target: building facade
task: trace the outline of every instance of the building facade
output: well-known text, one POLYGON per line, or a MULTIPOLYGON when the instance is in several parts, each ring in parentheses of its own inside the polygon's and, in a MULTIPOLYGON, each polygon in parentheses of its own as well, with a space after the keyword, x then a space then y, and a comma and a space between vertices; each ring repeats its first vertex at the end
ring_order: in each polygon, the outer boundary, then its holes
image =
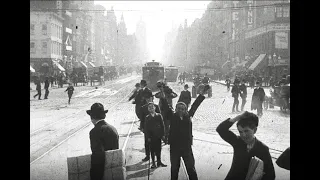
POLYGON ((46 1, 36 2, 30 1, 30 64, 36 71, 46 75, 50 75, 54 73, 54 69, 59 68, 62 72, 64 69, 60 67, 57 63, 62 60, 63 56, 63 40, 63 19, 61 11, 62 5, 61 1, 46 1))

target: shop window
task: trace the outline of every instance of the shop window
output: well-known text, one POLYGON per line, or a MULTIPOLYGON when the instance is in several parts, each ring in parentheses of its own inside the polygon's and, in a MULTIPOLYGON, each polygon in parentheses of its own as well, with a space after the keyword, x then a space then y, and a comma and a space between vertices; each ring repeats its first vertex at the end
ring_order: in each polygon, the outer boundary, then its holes
POLYGON ((46 24, 42 24, 42 35, 47 35, 47 25, 46 24))
POLYGON ((30 27, 30 34, 33 35, 34 35, 35 28, 35 24, 31 24, 30 27))
POLYGON ((280 7, 277 7, 276 10, 276 17, 282 17, 282 9, 284 8, 280 7))
POLYGON ((36 51, 35 42, 30 42, 30 53, 36 53, 36 51))
POLYGON ((43 54, 47 54, 47 42, 42 42, 42 52, 43 54))
POLYGON ((289 17, 290 15, 290 8, 288 7, 284 7, 283 10, 283 17, 289 17))

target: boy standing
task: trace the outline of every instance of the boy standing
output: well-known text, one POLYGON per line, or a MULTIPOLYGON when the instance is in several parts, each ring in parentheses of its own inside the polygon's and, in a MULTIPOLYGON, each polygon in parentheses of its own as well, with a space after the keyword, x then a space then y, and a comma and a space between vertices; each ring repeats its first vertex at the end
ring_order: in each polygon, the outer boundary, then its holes
POLYGON ((152 164, 151 168, 156 168, 155 159, 155 155, 157 158, 157 166, 160 167, 164 167, 168 166, 166 165, 161 162, 161 141, 164 135, 164 124, 163 119, 161 114, 155 112, 155 106, 153 102, 149 102, 148 105, 149 115, 146 116, 145 123, 145 133, 147 138, 150 145, 150 150, 151 154, 152 164))
POLYGON ((263 161, 264 165, 264 174, 261 180, 275 180, 275 172, 268 146, 267 146, 256 138, 254 134, 256 133, 259 121, 258 116, 252 113, 246 111, 232 119, 229 118, 218 125, 216 130, 219 134, 222 139, 229 143, 233 147, 234 151, 234 155, 231 167, 229 171, 225 180, 245 180, 248 171, 251 158, 255 156, 263 161), (232 131, 229 130, 230 128, 237 121, 237 128, 239 132, 240 136, 235 135, 232 131))

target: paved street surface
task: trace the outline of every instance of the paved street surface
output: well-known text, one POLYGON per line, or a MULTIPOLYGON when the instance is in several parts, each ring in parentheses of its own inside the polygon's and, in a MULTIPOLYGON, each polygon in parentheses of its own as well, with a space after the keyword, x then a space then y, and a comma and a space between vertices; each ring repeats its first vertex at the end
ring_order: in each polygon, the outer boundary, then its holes
MULTIPOLYGON (((67 94, 63 92, 66 88, 52 90, 48 100, 33 100, 32 92, 30 96, 30 116, 31 122, 30 131, 32 132, 42 127, 73 113, 77 113, 74 118, 81 122, 89 121, 89 116, 85 114, 85 109, 89 109, 92 103, 97 102, 101 102, 109 108, 108 105, 119 101, 119 104, 111 108, 107 114, 106 121, 117 128, 120 138, 120 148, 122 148, 133 121, 135 120, 134 105, 127 101, 128 98, 124 98, 133 88, 135 83, 140 81, 139 77, 124 77, 122 81, 118 81, 119 86, 123 86, 131 83, 130 88, 125 88, 114 97, 106 99, 109 95, 115 93, 119 87, 110 85, 109 88, 107 81, 104 90, 92 92, 93 87, 76 87, 75 98, 71 100, 72 105, 67 105, 67 94), (130 82, 128 78, 132 78, 130 82), (88 95, 91 93, 95 95, 88 95)), ((235 117, 238 113, 231 113, 233 100, 231 96, 231 92, 227 92, 226 86, 216 83, 211 83, 213 92, 212 98, 206 98, 199 107, 193 119, 193 125, 194 137, 193 148, 198 176, 200 180, 212 179, 220 180, 225 177, 230 167, 232 161, 233 151, 232 147, 222 140, 218 135, 215 130, 218 124, 229 117, 235 117)), ((91 154, 89 138, 89 132, 93 127, 92 123, 48 153, 42 158, 30 165, 30 179, 35 180, 68 180, 67 161, 67 157, 87 154, 91 154)), ((280 168, 275 164, 275 160, 283 150, 290 146, 290 115, 281 113, 279 107, 275 107, 275 109, 264 110, 263 115, 260 119, 258 130, 256 134, 257 138, 266 144, 269 148, 274 161, 277 180, 286 180, 290 179, 290 172, 280 168)), ((148 179, 148 162, 140 162, 144 155, 144 144, 143 135, 137 128, 139 123, 135 122, 133 127, 126 148, 126 161, 127 179, 148 179)), ((170 169, 169 146, 165 144, 162 151, 162 161, 169 166, 158 168, 150 171, 150 179, 155 180, 170 179, 170 169)), ((248 87, 248 96, 245 110, 250 111, 251 101, 253 90, 248 87)), ((168 83, 179 96, 184 85, 177 85, 177 83, 168 83)), ((187 179, 182 167, 180 167, 179 179, 187 179)), ((235 124, 231 129, 234 133, 238 134, 235 124)), ((191 91, 192 82, 188 82, 191 91)), ((173 102, 175 104, 178 98, 175 98, 173 102)), ((156 98, 155 103, 159 102, 156 98)))

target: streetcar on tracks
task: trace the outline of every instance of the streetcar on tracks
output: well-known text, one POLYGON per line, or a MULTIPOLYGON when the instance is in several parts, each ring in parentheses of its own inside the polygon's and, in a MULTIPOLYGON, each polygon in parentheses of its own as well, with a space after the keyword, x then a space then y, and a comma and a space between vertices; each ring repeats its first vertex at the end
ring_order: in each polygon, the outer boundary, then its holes
POLYGON ((178 68, 175 66, 169 66, 165 67, 165 77, 167 82, 176 82, 178 77, 178 68))
POLYGON ((164 66, 159 62, 155 62, 155 60, 152 60, 152 62, 146 62, 142 68, 142 79, 146 80, 147 84, 147 88, 148 87, 152 90, 150 91, 155 91, 158 89, 156 85, 157 81, 162 80, 164 80, 164 66))

